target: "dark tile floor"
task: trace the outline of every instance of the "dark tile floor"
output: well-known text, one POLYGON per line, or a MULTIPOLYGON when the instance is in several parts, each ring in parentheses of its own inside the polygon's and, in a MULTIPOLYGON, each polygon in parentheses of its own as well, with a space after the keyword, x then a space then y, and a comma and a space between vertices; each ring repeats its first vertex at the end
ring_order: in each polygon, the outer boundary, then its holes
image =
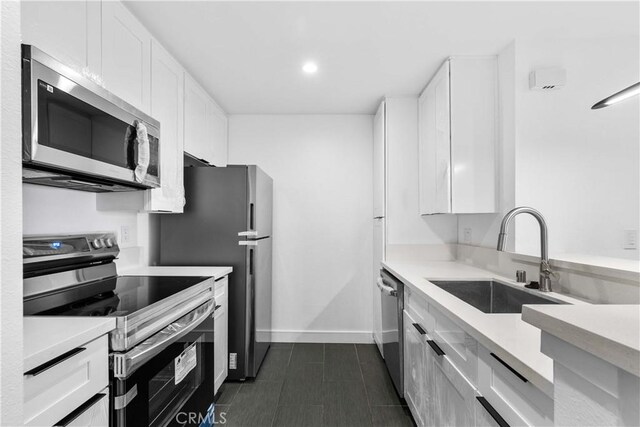
POLYGON ((216 421, 225 426, 269 426, 278 427, 293 426, 297 427, 310 426, 415 426, 404 401, 398 397, 383 361, 375 345, 357 344, 288 344, 278 343, 272 345, 255 380, 225 383, 216 402, 216 421))

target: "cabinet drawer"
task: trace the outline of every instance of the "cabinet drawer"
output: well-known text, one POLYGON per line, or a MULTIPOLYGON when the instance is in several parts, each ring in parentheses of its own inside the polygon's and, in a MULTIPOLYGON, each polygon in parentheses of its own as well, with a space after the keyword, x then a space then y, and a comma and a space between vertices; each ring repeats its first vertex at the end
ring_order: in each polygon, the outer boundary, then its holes
POLYGON ((431 390, 430 394, 432 403, 431 414, 428 424, 430 426, 473 426, 475 422, 475 399, 477 393, 474 387, 459 369, 458 370, 447 355, 439 355, 427 347, 427 367, 431 390))
POLYGON ((463 330, 456 324, 432 305, 429 305, 429 312, 434 321, 433 328, 429 333, 433 339, 442 349, 456 367, 474 384, 476 384, 477 376, 477 341, 463 330))
POLYGON ((25 373, 24 378, 24 403, 25 425, 52 425, 62 419, 104 388, 108 386, 108 344, 107 335, 99 338, 73 350, 54 364, 50 362, 25 373))
POLYGON ((433 329, 433 319, 429 312, 428 308, 429 306, 426 299, 423 295, 407 286, 404 287, 404 301, 405 309, 415 321, 415 322, 420 324, 427 332, 431 332, 433 329))
POLYGON ((489 350, 480 345, 478 349, 478 387, 480 392, 500 415, 511 425, 553 426, 553 399, 534 386, 524 377, 511 370, 491 354, 489 350))
POLYGON ((227 291, 228 281, 228 276, 224 276, 226 277, 216 280, 214 289, 215 297, 217 298, 220 296, 225 295, 227 291))
POLYGON ((68 416, 56 424, 56 426, 65 427, 109 427, 109 389, 107 387, 87 401, 68 416))

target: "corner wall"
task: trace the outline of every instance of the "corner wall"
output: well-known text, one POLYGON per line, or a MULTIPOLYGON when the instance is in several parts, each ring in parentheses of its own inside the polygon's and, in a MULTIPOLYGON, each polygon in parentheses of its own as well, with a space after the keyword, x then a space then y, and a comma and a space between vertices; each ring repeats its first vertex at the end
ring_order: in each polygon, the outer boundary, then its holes
POLYGON ((2 288, 0 295, 0 425, 23 425, 23 317, 22 260, 21 251, 22 241, 21 218, 22 203, 21 190, 21 104, 20 2, 2 1, 0 5, 0 100, 1 104, 0 123, 0 233, 0 281, 2 288))

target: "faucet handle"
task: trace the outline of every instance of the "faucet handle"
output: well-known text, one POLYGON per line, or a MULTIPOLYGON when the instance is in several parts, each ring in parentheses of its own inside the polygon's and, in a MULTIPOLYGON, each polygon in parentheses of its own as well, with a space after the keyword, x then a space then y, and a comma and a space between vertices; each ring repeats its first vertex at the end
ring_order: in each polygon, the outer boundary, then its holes
POLYGON ((525 285, 526 288, 533 289, 540 289, 540 285, 539 282, 535 281, 531 281, 530 283, 525 285))
POLYGON ((547 261, 543 260, 542 259, 540 266, 540 273, 545 275, 548 276, 552 275, 555 276, 555 274, 553 270, 551 269, 550 265, 547 261))

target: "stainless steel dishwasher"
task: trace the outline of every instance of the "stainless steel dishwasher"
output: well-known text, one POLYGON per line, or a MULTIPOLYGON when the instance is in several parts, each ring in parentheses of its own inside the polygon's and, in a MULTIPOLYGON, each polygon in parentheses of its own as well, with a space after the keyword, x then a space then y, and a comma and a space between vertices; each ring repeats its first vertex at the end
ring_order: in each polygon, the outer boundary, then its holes
POLYGON ((386 270, 382 269, 377 281, 377 285, 381 292, 382 332, 382 337, 384 360, 397 392, 400 397, 403 397, 403 379, 404 375, 403 366, 403 328, 404 286, 402 282, 386 270))

